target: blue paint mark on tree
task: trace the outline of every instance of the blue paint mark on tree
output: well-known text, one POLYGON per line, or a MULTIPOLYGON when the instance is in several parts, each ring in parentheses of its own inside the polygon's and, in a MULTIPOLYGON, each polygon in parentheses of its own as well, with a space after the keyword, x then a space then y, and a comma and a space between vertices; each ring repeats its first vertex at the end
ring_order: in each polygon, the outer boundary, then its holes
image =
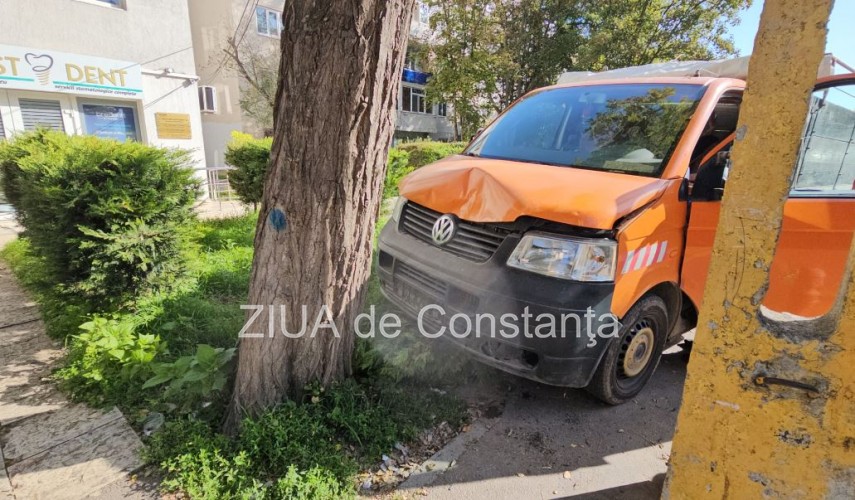
POLYGON ((268 218, 271 226, 279 233, 287 227, 287 223, 284 212, 278 208, 274 208, 270 213, 268 218))

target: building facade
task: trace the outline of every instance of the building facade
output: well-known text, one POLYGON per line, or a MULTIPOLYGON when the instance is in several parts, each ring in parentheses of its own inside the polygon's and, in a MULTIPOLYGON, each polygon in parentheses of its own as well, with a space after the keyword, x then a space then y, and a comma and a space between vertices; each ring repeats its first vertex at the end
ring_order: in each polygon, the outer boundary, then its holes
MULTIPOLYGON (((202 103, 202 127, 205 137, 205 150, 208 168, 213 171, 226 168, 225 150, 233 131, 242 131, 257 136, 270 135, 271 122, 247 115, 240 103, 250 91, 233 61, 224 51, 233 49, 231 39, 249 64, 259 63, 259 59, 266 60, 263 70, 278 67, 280 34, 282 29, 281 16, 286 0, 189 0, 190 21, 202 103)), ((414 58, 408 58, 407 67, 402 74, 395 140, 426 138, 441 140, 454 140, 454 129, 447 116, 450 111, 446 105, 428 103, 425 94, 425 87, 429 74, 422 72, 414 58)), ((420 6, 413 18, 410 39, 422 39, 429 35, 428 8, 420 6)))
POLYGON ((193 151, 193 161, 202 179, 206 165, 195 63, 186 2, 173 0, 45 0, 35 3, 30 0, 3 0, 0 4, 0 139, 41 127, 53 128, 71 134, 86 134, 121 140, 136 140, 158 146, 183 148, 193 151))
POLYGON ((251 55, 268 59, 268 68, 277 66, 278 61, 282 11, 286 0, 188 0, 194 54, 200 79, 202 119, 208 168, 214 170, 225 168, 225 150, 233 131, 247 132, 259 137, 272 134, 269 126, 250 116, 241 109, 241 98, 248 90, 233 61, 224 51, 230 49, 230 40, 234 40, 247 57, 251 55))
MULTIPOLYGON (((432 103, 427 100, 425 87, 431 75, 425 72, 415 50, 408 50, 405 66, 402 76, 397 109, 396 129, 394 137, 396 141, 419 139, 429 139, 447 141, 456 139, 453 124, 449 119, 450 107, 445 103, 432 103)), ((433 35, 429 24, 431 8, 422 2, 418 2, 411 22, 410 37, 411 49, 414 45, 428 43, 433 35)))

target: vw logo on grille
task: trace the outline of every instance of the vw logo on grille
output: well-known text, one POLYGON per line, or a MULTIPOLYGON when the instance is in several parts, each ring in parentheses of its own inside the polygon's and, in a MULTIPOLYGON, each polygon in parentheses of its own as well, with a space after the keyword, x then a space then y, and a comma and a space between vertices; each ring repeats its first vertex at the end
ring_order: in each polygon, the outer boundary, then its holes
POLYGON ((431 236, 434 243, 438 245, 443 245, 449 242, 453 237, 456 230, 456 223, 454 217, 448 214, 445 214, 438 218, 434 224, 432 229, 431 236))

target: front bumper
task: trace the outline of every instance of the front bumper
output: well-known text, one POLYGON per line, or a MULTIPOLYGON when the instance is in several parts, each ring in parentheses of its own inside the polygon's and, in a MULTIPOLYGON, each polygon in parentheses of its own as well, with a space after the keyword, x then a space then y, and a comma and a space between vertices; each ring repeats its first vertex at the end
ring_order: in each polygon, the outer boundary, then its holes
POLYGON ((388 299, 417 321, 422 334, 449 340, 483 363, 510 373, 547 384, 568 387, 583 387, 588 385, 611 338, 601 337, 598 332, 616 332, 610 309, 614 283, 581 283, 558 279, 508 267, 504 264, 520 239, 522 232, 509 234, 491 257, 484 262, 472 262, 407 234, 394 221, 384 226, 379 239, 378 268, 382 291, 388 299), (471 325, 470 333, 463 338, 467 325, 466 319, 455 315, 465 316, 471 325))

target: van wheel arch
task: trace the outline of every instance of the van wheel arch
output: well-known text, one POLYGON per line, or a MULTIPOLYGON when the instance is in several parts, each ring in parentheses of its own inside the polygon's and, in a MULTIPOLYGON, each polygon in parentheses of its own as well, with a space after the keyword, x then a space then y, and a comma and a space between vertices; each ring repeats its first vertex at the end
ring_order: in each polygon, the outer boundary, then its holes
POLYGON ((674 329, 680 319, 684 301, 683 293, 678 284, 673 282, 663 282, 651 288, 639 298, 639 301, 643 300, 646 296, 655 295, 664 301, 668 314, 668 327, 669 337, 674 334, 674 329))

